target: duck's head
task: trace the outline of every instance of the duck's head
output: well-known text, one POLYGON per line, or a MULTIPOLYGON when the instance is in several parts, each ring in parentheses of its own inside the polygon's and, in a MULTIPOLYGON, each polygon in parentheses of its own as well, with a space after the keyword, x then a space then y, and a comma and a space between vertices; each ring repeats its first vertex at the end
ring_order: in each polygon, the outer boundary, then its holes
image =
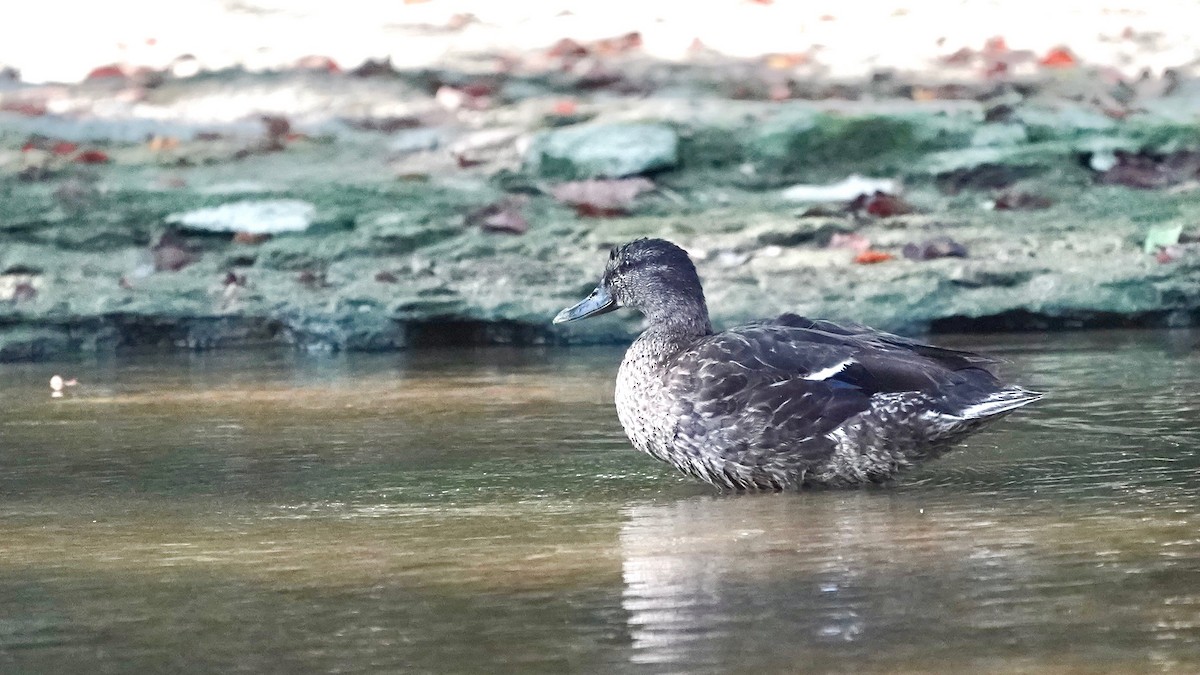
POLYGON ((651 324, 685 322, 708 328, 708 316, 702 288, 693 263, 683 249, 668 241, 660 239, 639 239, 611 250, 601 281, 594 291, 581 302, 558 313, 553 323, 562 323, 600 315, 622 307, 628 307, 641 312, 648 318, 651 324))

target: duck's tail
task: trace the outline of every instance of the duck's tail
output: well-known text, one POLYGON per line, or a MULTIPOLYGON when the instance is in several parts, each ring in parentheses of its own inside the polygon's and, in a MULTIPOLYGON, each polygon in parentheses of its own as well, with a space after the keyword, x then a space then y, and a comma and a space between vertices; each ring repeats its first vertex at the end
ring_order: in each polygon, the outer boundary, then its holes
POLYGON ((981 420, 990 420, 1006 414, 1044 397, 1044 393, 1031 391, 1017 386, 1010 386, 995 392, 983 399, 973 403, 959 410, 956 415, 966 421, 981 420))
POLYGON ((933 413, 927 417, 932 441, 953 441, 974 432, 1021 407, 1041 399, 1045 394, 1028 390, 1015 386, 1010 386, 990 393, 983 397, 949 411, 944 410, 933 413))

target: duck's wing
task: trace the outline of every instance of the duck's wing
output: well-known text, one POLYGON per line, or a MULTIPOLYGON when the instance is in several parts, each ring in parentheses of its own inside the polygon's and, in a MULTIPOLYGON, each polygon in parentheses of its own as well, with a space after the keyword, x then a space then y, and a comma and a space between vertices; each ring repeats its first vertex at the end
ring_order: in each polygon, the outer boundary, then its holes
POLYGON ((939 362, 952 369, 974 367, 988 370, 1001 361, 994 358, 967 351, 950 349, 927 344, 908 338, 877 330, 865 325, 852 322, 837 323, 829 320, 812 319, 792 313, 786 313, 761 324, 793 327, 822 332, 831 335, 853 338, 860 342, 870 342, 908 350, 939 362))
POLYGON ((881 340, 875 335, 775 324, 758 324, 709 336, 676 357, 663 374, 674 422, 675 444, 701 457, 710 452, 745 468, 744 475, 724 477, 733 485, 757 483, 780 473, 791 473, 827 459, 834 448, 828 434, 853 417, 867 410, 876 394, 891 394, 924 406, 950 411, 954 404, 946 398, 982 399, 999 386, 995 378, 963 357, 928 356, 915 349, 881 340))

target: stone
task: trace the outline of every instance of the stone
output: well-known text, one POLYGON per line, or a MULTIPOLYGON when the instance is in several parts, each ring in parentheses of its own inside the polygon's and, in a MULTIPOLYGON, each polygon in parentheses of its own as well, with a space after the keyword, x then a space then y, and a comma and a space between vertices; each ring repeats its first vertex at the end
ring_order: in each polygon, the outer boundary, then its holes
POLYGON ((534 137, 525 155, 525 169, 542 176, 566 180, 593 178, 617 178, 645 174, 674 167, 678 164, 679 142, 676 132, 667 125, 644 123, 578 125, 544 132, 534 137))
POLYGON ((253 234, 275 234, 305 231, 312 223, 317 212, 313 204, 300 200, 249 200, 229 203, 214 207, 199 209, 183 213, 175 213, 167 216, 167 222, 178 225, 183 229, 210 232, 243 232, 253 234))

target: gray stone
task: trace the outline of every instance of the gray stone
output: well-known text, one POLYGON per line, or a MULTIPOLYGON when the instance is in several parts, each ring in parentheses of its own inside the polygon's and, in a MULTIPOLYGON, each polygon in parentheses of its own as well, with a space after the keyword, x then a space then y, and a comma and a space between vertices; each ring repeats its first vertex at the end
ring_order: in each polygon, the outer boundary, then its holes
POLYGON ((541 133, 533 139, 525 156, 525 168, 542 176, 567 180, 606 177, 614 178, 637 175, 674 167, 678 161, 678 138, 674 130, 664 125, 643 123, 622 124, 591 124, 574 126, 541 133))

